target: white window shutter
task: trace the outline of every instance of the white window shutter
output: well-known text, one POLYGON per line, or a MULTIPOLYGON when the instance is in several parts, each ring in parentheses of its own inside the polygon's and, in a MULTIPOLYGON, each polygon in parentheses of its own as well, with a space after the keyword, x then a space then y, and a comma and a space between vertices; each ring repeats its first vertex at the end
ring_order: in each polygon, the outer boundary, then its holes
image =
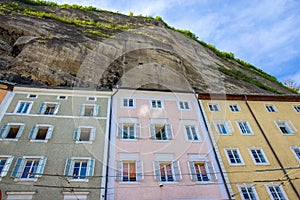
POLYGON ((136 161, 136 171, 137 181, 143 180, 143 174, 142 165, 142 161, 136 161))
POLYGON ((84 116, 85 109, 85 105, 83 103, 80 107, 80 115, 83 116, 84 116))
POLYGON ((156 139, 155 126, 155 124, 151 124, 150 127, 151 137, 152 139, 156 139))
POLYGON ((120 123, 118 125, 118 135, 116 135, 120 138, 122 138, 123 134, 123 125, 124 124, 120 123))
POLYGON ((176 162, 172 162, 172 163, 174 178, 176 181, 181 180, 182 178, 180 167, 179 161, 174 161, 176 162))
POLYGON ((297 130, 291 121, 290 120, 286 122, 290 128, 292 132, 293 133, 297 132, 297 130))
POLYGON ((48 127, 48 131, 47 132, 45 140, 46 139, 47 140, 51 138, 52 136, 53 131, 54 127, 53 125, 52 125, 48 127))
POLYGON ((94 173, 94 171, 95 159, 89 159, 87 163, 88 168, 87 171, 87 177, 92 177, 94 173))
POLYGON ((159 161, 153 161, 154 175, 154 179, 155 179, 159 181, 161 181, 160 166, 160 165, 159 161))
POLYGON ((19 131, 18 132, 16 136, 16 138, 22 137, 21 136, 25 126, 24 125, 20 125, 19 131))
POLYGON ((122 173, 123 175, 122 167, 122 163, 123 165, 122 161, 116 161, 116 166, 115 175, 115 179, 118 181, 122 181, 122 173))
POLYGON ((16 162, 14 168, 12 172, 11 177, 17 178, 21 177, 23 168, 24 164, 25 166, 25 161, 27 160, 23 159, 25 158, 19 157, 16 162))
POLYGON ((171 125, 169 124, 167 124, 165 125, 167 137, 168 139, 172 139, 173 138, 172 129, 171 125))
POLYGON ((38 130, 38 126, 33 126, 29 135, 29 139, 35 139, 37 135, 38 130))
POLYGON ((94 141, 95 139, 96 129, 94 126, 92 129, 91 127, 90 137, 90 141, 94 141))
POLYGON ((4 124, 1 129, 0 132, 0 138, 5 138, 7 135, 10 129, 10 126, 8 124, 4 124))
POLYGON ((138 122, 136 125, 135 123, 135 137, 137 138, 141 138, 141 126, 138 122))
POLYGON ((46 107, 47 107, 46 103, 42 103, 40 109, 39 110, 39 114, 44 114, 45 110, 46 112, 46 107))
POLYGON ((47 159, 46 157, 42 157, 39 162, 35 176, 35 177, 39 177, 42 176, 44 169, 47 159))
POLYGON ((0 175, 0 177, 3 177, 7 175, 9 169, 13 159, 13 156, 9 156, 11 157, 8 157, 6 161, 4 166, 0 175))
POLYGON ((197 181, 197 176, 196 171, 194 166, 194 162, 192 161, 188 161, 188 166, 191 179, 191 180, 196 181, 197 181))
POLYGON ((79 127, 75 128, 75 129, 73 137, 73 140, 78 141, 79 141, 80 137, 81 128, 79 127))
POLYGON ((207 173, 210 181, 216 181, 217 179, 217 178, 213 164, 211 162, 207 162, 205 163, 206 165, 207 173))
POLYGON ((58 111, 60 106, 60 103, 56 103, 55 110, 54 109, 54 114, 57 114, 58 111))
POLYGON ((93 116, 97 116, 99 111, 99 105, 95 104, 94 105, 94 109, 93 116))
POLYGON ((225 124, 228 130, 228 133, 232 133, 234 130, 232 125, 230 121, 228 120, 229 121, 224 121, 225 124))

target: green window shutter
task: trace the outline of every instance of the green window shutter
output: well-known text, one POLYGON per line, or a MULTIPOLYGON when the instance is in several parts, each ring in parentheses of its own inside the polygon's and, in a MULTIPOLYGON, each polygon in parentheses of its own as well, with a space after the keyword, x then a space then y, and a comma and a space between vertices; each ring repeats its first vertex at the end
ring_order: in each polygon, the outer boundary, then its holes
POLYGON ((12 172, 11 177, 17 178, 21 177, 23 169, 23 167, 25 164, 26 160, 24 158, 20 157, 19 157, 16 162, 14 168, 12 172))
POLYGON ((38 126, 33 126, 29 135, 29 139, 35 139, 37 135, 38 130, 38 126))
POLYGON ((25 126, 24 125, 20 125, 19 131, 18 132, 16 136, 16 138, 22 137, 21 136, 25 126))
POLYGON ((47 107, 46 103, 42 103, 40 109, 39 110, 39 114, 44 114, 45 110, 46 112, 46 107, 47 107))
POLYGON ((88 168, 87 171, 87 177, 92 177, 94 173, 94 171, 95 159, 89 159, 87 163, 88 168))
POLYGON ((4 166, 0 175, 0 177, 3 177, 7 175, 9 169, 13 159, 13 156, 9 156, 11 157, 8 157, 6 161, 4 166))
POLYGON ((65 175, 69 177, 73 177, 73 172, 74 160, 71 158, 67 158, 65 167, 64 174, 65 175))
POLYGON ((85 107, 86 106, 82 104, 80 107, 80 116, 84 116, 85 107))
POLYGON ((94 126, 92 129, 91 127, 90 137, 90 141, 96 140, 95 139, 96 128, 94 126))
POLYGON ((54 113, 55 115, 58 111, 60 106, 60 103, 56 103, 55 110, 54 109, 54 113))
POLYGON ((46 157, 42 157, 39 162, 36 172, 35 177, 41 177, 43 173, 44 169, 47 159, 46 157))
POLYGON ((10 126, 8 124, 4 124, 1 129, 0 132, 0 138, 5 138, 7 135, 10 129, 10 126))
POLYGON ((75 128, 75 130, 73 136, 73 140, 78 141, 79 141, 80 137, 81 128, 79 127, 75 128))
POLYGON ((52 136, 53 131, 54 127, 55 126, 50 125, 52 126, 49 126, 46 136, 45 140, 46 139, 47 140, 51 138, 52 136))
POLYGON ((95 104, 94 105, 94 109, 93 116, 97 116, 99 111, 99 105, 95 104))

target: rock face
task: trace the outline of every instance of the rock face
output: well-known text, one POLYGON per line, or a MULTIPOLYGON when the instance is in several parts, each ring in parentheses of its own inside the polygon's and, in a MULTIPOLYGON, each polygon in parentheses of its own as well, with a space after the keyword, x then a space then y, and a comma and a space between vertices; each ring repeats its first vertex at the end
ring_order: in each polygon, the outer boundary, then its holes
POLYGON ((27 85, 102 88, 123 87, 153 89, 192 91, 210 93, 220 92, 225 93, 272 93, 276 91, 280 93, 290 93, 290 91, 275 82, 266 79, 258 74, 246 69, 232 59, 224 59, 219 57, 210 49, 180 33, 169 28, 161 21, 140 17, 131 17, 114 13, 91 10, 85 11, 81 9, 65 8, 60 6, 34 5, 24 1, 2 1, 0 12, 0 79, 27 85), (220 68, 237 71, 256 81, 248 81, 220 71, 220 68), (258 86, 257 82, 262 83, 264 87, 258 86), (271 91, 265 88, 274 88, 271 91))

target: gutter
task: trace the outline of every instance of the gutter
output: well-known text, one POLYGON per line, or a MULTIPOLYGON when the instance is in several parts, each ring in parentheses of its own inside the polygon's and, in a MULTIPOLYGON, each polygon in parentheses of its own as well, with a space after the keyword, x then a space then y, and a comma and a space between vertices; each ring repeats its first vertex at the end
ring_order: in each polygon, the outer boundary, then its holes
POLYGON ((248 105, 247 97, 248 96, 244 95, 244 99, 247 106, 251 114, 259 128, 263 136, 272 152, 275 157, 275 158, 283 172, 288 181, 292 187, 293 190, 300 200, 300 196, 296 188, 290 178, 288 174, 280 160, 271 144, 266 135, 260 124, 255 116, 255 115, 252 110, 249 104, 248 105))

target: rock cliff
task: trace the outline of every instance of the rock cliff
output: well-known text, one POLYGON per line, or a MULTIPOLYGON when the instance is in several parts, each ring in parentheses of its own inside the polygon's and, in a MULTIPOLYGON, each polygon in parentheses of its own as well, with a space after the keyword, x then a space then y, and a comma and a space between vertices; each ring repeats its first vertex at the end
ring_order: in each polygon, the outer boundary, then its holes
POLYGON ((291 91, 284 87, 275 79, 252 66, 245 65, 233 58, 222 57, 202 43, 189 37, 171 28, 162 21, 148 17, 130 16, 104 11, 97 10, 92 7, 60 6, 50 3, 35 3, 29 0, 16 1, 0 0, 0 79, 27 85, 99 88, 126 87, 137 88, 192 91, 212 93, 216 92, 229 93, 291 93, 291 91))

